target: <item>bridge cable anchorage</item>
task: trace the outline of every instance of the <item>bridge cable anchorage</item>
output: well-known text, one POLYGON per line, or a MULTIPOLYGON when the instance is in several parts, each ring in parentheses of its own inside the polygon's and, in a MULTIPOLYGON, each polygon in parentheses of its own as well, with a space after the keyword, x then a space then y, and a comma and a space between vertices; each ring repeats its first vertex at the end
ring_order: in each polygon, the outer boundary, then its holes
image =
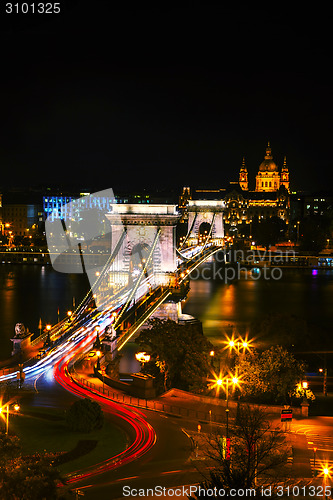
POLYGON ((159 236, 161 232, 161 228, 158 228, 158 229, 155 236, 148 258, 147 258, 139 277, 138 277, 134 287, 129 295, 127 300, 125 304, 117 317, 116 322, 115 320, 114 326, 115 330, 118 327, 120 319, 135 295, 136 291, 140 284, 144 275, 146 275, 148 264, 149 264, 154 252, 159 236))
POLYGON ((198 213, 199 212, 196 212, 190 228, 183 242, 182 243, 181 247, 180 245, 180 250, 182 249, 188 238, 191 233, 195 223, 198 213))

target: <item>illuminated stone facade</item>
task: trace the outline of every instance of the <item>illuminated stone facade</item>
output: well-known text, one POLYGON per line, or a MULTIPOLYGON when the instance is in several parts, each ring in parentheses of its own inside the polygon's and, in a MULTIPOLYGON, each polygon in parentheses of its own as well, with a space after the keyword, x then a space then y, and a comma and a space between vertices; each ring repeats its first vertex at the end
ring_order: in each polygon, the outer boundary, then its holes
POLYGON ((144 267, 152 250, 152 254, 146 274, 149 278, 149 286, 153 287, 162 284, 167 284, 177 266, 176 257, 175 226, 180 218, 175 205, 139 204, 110 204, 111 211, 105 215, 111 224, 112 234, 112 253, 125 227, 126 235, 110 271, 110 278, 116 286, 128 285, 130 280, 138 276, 144 267))
POLYGON ((222 245, 224 236, 223 213, 225 205, 223 200, 189 200, 187 205, 188 221, 188 228, 190 232, 188 240, 188 245, 195 245, 200 243, 200 236, 202 233, 205 238, 210 233, 210 241, 218 245, 222 245))
MULTIPOLYGON (((278 191, 281 185, 283 185, 289 193, 289 173, 286 162, 286 158, 284 158, 284 163, 280 174, 277 166, 273 159, 271 148, 269 142, 268 144, 263 162, 260 164, 258 173, 256 177, 256 184, 255 191, 260 192, 273 192, 278 191)), ((242 174, 243 164, 240 173, 240 179, 242 174)), ((243 190, 244 189, 242 185, 240 180, 240 184, 243 190)))
POLYGON ((219 244, 224 235, 251 236, 251 223, 258 220, 259 222, 275 215, 289 224, 290 212, 290 195, 289 172, 285 156, 281 172, 273 159, 270 143, 268 143, 264 158, 259 167, 255 180, 255 190, 249 190, 249 183, 248 172, 244 157, 239 173, 238 182, 230 182, 228 189, 194 189, 192 194, 189 187, 184 187, 179 200, 179 208, 182 213, 182 222, 188 220, 188 227, 191 231, 188 240, 188 244, 195 244, 200 239, 201 227, 205 225, 205 233, 209 231, 212 221, 214 225, 212 231, 212 238, 219 244))
POLYGON ((226 230, 229 234, 250 235, 251 231, 251 223, 255 220, 259 221, 274 216, 276 216, 289 223, 289 210, 290 206, 289 187, 289 172, 285 157, 281 172, 279 172, 278 167, 273 160, 270 144, 268 143, 263 161, 260 165, 256 178, 255 191, 249 191, 248 174, 244 158, 240 169, 239 178, 239 182, 230 183, 230 188, 226 193, 224 198, 226 206, 224 213, 224 219, 226 230))

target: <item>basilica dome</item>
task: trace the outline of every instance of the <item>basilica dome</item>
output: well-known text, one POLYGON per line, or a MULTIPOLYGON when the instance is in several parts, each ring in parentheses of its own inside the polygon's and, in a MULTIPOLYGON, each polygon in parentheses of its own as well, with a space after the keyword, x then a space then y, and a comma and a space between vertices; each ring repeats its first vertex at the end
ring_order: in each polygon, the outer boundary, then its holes
POLYGON ((260 164, 259 168, 259 172, 278 172, 278 167, 274 161, 271 152, 270 144, 268 142, 268 145, 266 149, 266 153, 264 159, 264 161, 260 164))

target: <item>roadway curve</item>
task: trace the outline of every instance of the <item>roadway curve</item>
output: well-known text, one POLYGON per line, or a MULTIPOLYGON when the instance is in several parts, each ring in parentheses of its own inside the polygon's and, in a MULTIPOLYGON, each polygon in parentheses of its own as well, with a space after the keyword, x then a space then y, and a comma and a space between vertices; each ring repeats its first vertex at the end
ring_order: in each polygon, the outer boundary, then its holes
POLYGON ((118 455, 114 456, 103 462, 95 465, 84 470, 74 472, 67 476, 67 482, 70 484, 117 468, 144 455, 156 442, 156 435, 154 429, 141 412, 136 409, 130 408, 125 405, 118 404, 106 397, 88 390, 87 388, 82 387, 76 383, 70 374, 68 367, 69 363, 73 361, 76 356, 85 350, 87 346, 91 341, 90 336, 78 343, 72 353, 67 353, 56 362, 54 370, 54 378, 65 389, 75 395, 81 397, 88 397, 92 398, 99 403, 104 411, 114 416, 117 420, 121 419, 125 424, 131 428, 130 436, 132 437, 132 441, 129 447, 118 455))

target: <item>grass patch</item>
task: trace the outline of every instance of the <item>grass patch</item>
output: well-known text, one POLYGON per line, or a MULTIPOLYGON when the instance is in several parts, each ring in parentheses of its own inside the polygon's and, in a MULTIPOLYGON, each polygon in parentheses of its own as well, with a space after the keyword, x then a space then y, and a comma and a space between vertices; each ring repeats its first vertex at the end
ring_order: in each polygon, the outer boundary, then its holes
POLYGON ((72 471, 90 466, 105 460, 119 453, 125 449, 127 444, 126 434, 121 429, 116 426, 105 416, 104 424, 102 429, 93 431, 89 433, 72 432, 68 428, 65 421, 64 413, 58 410, 39 408, 33 411, 28 410, 20 415, 11 416, 9 428, 11 434, 16 434, 20 439, 23 455, 27 455, 36 452, 71 452, 76 449, 75 453, 69 453, 68 456, 71 460, 58 466, 59 470, 63 473, 73 472, 72 471), (82 442, 88 442, 94 443, 94 446, 82 446, 82 442), (81 455, 78 450, 82 450, 81 455))

